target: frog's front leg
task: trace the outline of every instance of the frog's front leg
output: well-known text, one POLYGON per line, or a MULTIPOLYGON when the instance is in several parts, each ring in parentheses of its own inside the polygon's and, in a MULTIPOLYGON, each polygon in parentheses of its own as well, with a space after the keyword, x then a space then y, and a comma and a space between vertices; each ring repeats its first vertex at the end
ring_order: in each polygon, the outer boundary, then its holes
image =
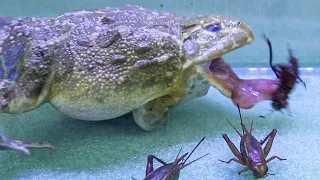
POLYGON ((148 131, 165 126, 168 118, 170 109, 175 107, 188 101, 196 98, 201 97, 207 94, 210 86, 207 81, 202 78, 198 78, 195 76, 190 78, 189 83, 185 86, 180 86, 184 88, 180 88, 166 96, 155 99, 151 101, 132 111, 132 113, 136 123, 143 129, 148 131))
POLYGON ((32 148, 46 148, 54 150, 56 149, 54 146, 49 143, 33 142, 25 142, 18 140, 12 140, 0 134, 0 150, 13 150, 22 152, 29 155, 31 153, 29 149, 32 148))
POLYGON ((45 102, 48 92, 49 91, 45 89, 40 93, 36 94, 31 90, 26 88, 27 84, 23 84, 19 82, 11 81, 5 79, 0 81, 0 113, 15 114, 17 114, 30 111, 38 107, 45 102))
POLYGON ((166 125, 169 114, 170 106, 176 105, 178 101, 177 99, 170 96, 164 96, 151 101, 147 103, 132 111, 132 112, 134 119, 138 126, 145 130, 149 131, 158 128, 162 127, 166 125))
POLYGON ((50 46, 46 44, 39 44, 40 40, 46 36, 40 36, 41 32, 36 31, 41 28, 23 19, 17 20, 12 25, 10 20, 2 18, 0 18, 0 113, 4 113, 15 114, 33 110, 46 101, 50 88, 51 81, 54 76, 55 69, 57 69, 54 65, 54 61, 57 57, 54 56, 55 45, 50 46))
MULTIPOLYGON (((42 31, 43 28, 38 24, 28 20, 29 19, 20 19, 13 21, 9 18, 0 17, 0 113, 15 114, 31 111, 46 102, 50 89, 50 83, 55 73, 54 61, 57 57, 54 56, 53 49, 63 49, 61 48, 56 48, 54 43, 44 44, 47 35, 43 36, 43 33, 49 33, 46 31, 42 31)), ((17 140, 11 140, 0 134, 0 150, 15 150, 30 154, 29 148, 55 148, 51 145, 46 143, 34 143, 24 142, 17 140)))

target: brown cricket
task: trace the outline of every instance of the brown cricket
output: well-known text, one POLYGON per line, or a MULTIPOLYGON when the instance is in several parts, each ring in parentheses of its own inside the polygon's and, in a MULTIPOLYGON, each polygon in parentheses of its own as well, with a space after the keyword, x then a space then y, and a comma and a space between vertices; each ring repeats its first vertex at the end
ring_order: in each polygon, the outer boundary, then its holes
POLYGON ((267 135, 264 139, 259 142, 252 134, 252 126, 253 122, 252 120, 250 130, 249 132, 243 122, 239 106, 238 104, 238 109, 240 117, 243 134, 242 134, 231 124, 229 120, 227 120, 233 128, 238 133, 241 138, 240 145, 240 152, 230 139, 228 138, 227 134, 223 134, 222 136, 225 140, 232 152, 236 157, 231 159, 228 161, 218 160, 229 164, 232 160, 246 167, 238 171, 239 175, 248 170, 251 170, 255 178, 260 178, 268 176, 268 168, 267 163, 268 163, 276 158, 280 160, 287 160, 274 155, 267 160, 266 159, 271 149, 277 130, 273 128, 272 132, 267 135), (262 150, 262 146, 267 140, 267 143, 262 150))
POLYGON ((182 146, 174 162, 170 163, 167 163, 163 161, 159 158, 153 155, 149 155, 147 161, 146 176, 144 180, 178 180, 179 178, 180 170, 184 168, 194 162, 208 155, 209 153, 206 154, 186 164, 185 164, 188 159, 195 150, 205 138, 204 136, 200 141, 185 160, 183 159, 189 154, 187 153, 183 154, 180 158, 179 155, 182 148, 182 146), (153 159, 157 160, 159 162, 164 165, 154 170, 153 163, 153 159))
POLYGON ((298 67, 299 69, 298 59, 292 55, 292 50, 288 45, 289 59, 288 63, 287 65, 283 65, 279 64, 273 65, 272 62, 273 58, 272 47, 270 40, 264 34, 264 37, 269 47, 269 61, 271 69, 272 69, 277 77, 280 81, 280 84, 278 88, 273 95, 272 100, 272 106, 274 110, 278 111, 288 106, 288 96, 294 87, 294 86, 298 81, 299 80, 304 86, 306 89, 306 85, 304 82, 299 76, 299 72, 298 67))

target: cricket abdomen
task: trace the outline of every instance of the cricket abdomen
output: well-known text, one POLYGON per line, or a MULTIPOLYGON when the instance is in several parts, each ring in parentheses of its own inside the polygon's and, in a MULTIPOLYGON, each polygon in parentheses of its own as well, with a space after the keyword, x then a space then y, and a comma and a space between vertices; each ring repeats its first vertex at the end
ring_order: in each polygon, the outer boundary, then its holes
POLYGON ((147 176, 144 180, 178 180, 180 171, 181 170, 177 167, 171 167, 173 166, 171 162, 170 164, 165 165, 160 167, 147 176))
POLYGON ((244 159, 245 159, 246 163, 247 164, 252 165, 264 163, 266 162, 262 148, 258 140, 250 134, 245 134, 241 140, 240 145, 240 150, 244 159))

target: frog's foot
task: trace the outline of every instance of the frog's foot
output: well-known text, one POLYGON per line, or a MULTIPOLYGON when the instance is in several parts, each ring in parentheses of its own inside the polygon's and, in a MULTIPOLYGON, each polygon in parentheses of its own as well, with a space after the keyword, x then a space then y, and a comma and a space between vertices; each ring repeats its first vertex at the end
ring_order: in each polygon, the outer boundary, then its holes
POLYGON ((169 114, 170 106, 175 105, 178 101, 178 100, 174 98, 169 96, 164 96, 166 97, 161 97, 151 101, 132 111, 132 112, 134 119, 138 126, 147 131, 148 131, 162 127, 166 125, 169 114))
POLYGON ((144 105, 136 109, 132 112, 134 119, 138 126, 147 131, 148 131, 165 126, 167 124, 167 120, 169 115, 169 111, 168 108, 155 110, 147 108, 146 105, 144 105))
POLYGON ((1 134, 0 135, 0 150, 14 150, 22 152, 29 155, 31 153, 29 149, 30 148, 46 148, 54 150, 56 149, 54 146, 48 143, 44 143, 34 142, 35 143, 29 142, 25 142, 18 140, 12 140, 6 137, 1 134))
MULTIPOLYGON (((29 111, 34 109, 41 105, 44 101, 46 98, 48 90, 42 93, 38 94, 30 94, 30 92, 22 85, 14 81, 11 81, 6 79, 4 80, 0 80, 0 113, 16 114, 29 111)), ((1 70, 1 65, 0 67, 1 70)), ((1 60, 0 63, 1 64, 1 60)))

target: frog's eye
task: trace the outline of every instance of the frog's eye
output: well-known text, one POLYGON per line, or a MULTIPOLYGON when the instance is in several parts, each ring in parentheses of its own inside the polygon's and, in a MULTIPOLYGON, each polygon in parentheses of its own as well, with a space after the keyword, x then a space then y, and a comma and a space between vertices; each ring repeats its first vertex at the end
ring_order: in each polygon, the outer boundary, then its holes
POLYGON ((210 32, 219 32, 222 28, 220 24, 213 24, 206 26, 205 29, 206 30, 210 32))

